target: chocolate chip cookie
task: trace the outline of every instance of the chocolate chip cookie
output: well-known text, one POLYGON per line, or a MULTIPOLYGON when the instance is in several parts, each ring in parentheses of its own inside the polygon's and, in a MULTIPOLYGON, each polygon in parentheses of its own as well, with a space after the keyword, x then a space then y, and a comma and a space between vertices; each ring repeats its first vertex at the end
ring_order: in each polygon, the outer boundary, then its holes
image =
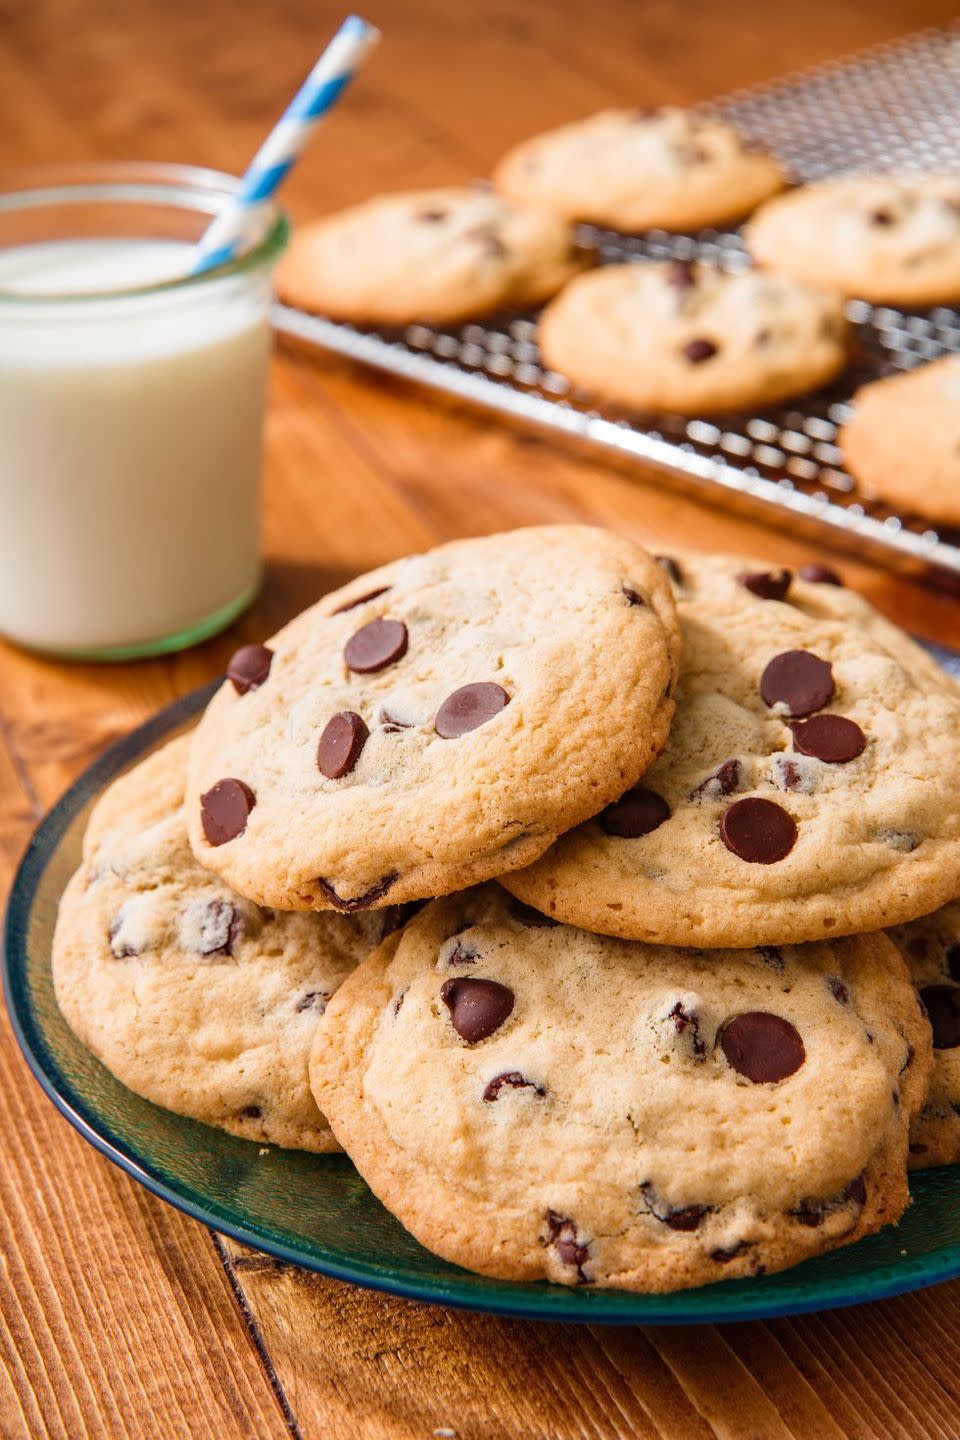
POLYGON ((661 943, 710 946, 790 943, 872 930, 913 918, 960 894, 960 780, 954 754, 960 727, 960 697, 952 681, 937 674, 930 659, 856 597, 834 585, 812 583, 781 569, 731 557, 665 556, 678 601, 684 648, 675 719, 664 751, 639 784, 578 831, 564 836, 534 867, 503 879, 516 896, 560 919, 605 933, 661 943))
POLYGON ((847 328, 839 299, 785 277, 753 271, 732 274, 702 263, 678 261, 607 266, 575 280, 544 312, 537 331, 544 362, 591 395, 633 408, 694 414, 768 404, 824 385, 842 369, 846 356, 847 328))
POLYGON ((276 276, 280 298, 292 306, 355 323, 402 325, 418 320, 438 324, 452 323, 502 308, 527 307, 547 299, 588 262, 587 253, 575 244, 567 223, 542 208, 511 202, 486 189, 450 188, 382 196, 298 229, 276 276))
POLYGON ((274 914, 240 898, 194 860, 187 839, 182 793, 189 740, 180 737, 112 784, 93 813, 85 840, 83 862, 63 894, 53 947, 53 974, 58 1002, 72 1029, 118 1079, 135 1092, 161 1106, 243 1137, 307 1151, 339 1149, 310 1092, 307 1073, 308 1051, 318 1019, 338 984, 400 918, 393 911, 364 916, 274 914))
POLYGON ((449 1261, 501 1278, 659 1292, 781 1269, 895 1222, 907 1203, 907 1128, 923 1097, 931 1068, 930 1037, 902 959, 885 934, 806 946, 704 954, 614 940, 552 923, 490 886, 430 905, 367 959, 335 995, 317 1032, 310 1068, 315 1095, 339 1139, 374 1192, 421 1242, 449 1261))
POLYGON ((674 231, 694 230, 740 218, 781 188, 785 179, 775 159, 742 139, 733 127, 718 119, 672 107, 655 110, 609 110, 527 140, 508 153, 494 172, 495 184, 514 199, 542 204, 566 217, 628 231, 645 230, 656 227, 674 231))
POLYGON ((798 188, 765 204, 745 227, 744 241, 751 254, 761 264, 805 282, 881 304, 930 305, 960 299, 960 175, 848 175, 798 188))
POLYGON ((838 440, 846 465, 866 494, 878 498, 901 511, 922 515, 951 526, 960 526, 960 355, 950 355, 911 371, 868 384, 856 393, 852 418, 840 429, 838 440))
POLYGON ((891 936, 904 956, 932 1026, 934 1066, 926 1102, 911 1127, 909 1165, 915 1169, 960 1162, 960 902, 951 902, 929 916, 891 930, 891 936))
POLYGON ((458 542, 386 566, 320 601, 253 654, 239 655, 196 731, 187 790, 191 840, 198 859, 254 901, 283 908, 353 910, 439 895, 531 862, 562 832, 610 802, 641 775, 667 736, 678 655, 678 629, 669 583, 658 565, 637 544, 600 528, 551 525, 458 542))

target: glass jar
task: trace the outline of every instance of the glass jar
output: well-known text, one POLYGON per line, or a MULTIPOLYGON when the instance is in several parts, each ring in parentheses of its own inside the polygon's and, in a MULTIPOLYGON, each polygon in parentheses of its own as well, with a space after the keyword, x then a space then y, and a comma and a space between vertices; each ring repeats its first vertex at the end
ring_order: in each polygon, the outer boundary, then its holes
POLYGON ((193 245, 237 185, 232 177, 189 166, 102 164, 24 172, 0 185, 0 633, 21 645, 65 657, 120 660, 170 651, 195 643, 228 625, 256 594, 260 577, 259 503, 262 430, 268 372, 272 268, 287 242, 287 220, 272 206, 263 207, 243 254, 203 276, 187 275, 193 245))

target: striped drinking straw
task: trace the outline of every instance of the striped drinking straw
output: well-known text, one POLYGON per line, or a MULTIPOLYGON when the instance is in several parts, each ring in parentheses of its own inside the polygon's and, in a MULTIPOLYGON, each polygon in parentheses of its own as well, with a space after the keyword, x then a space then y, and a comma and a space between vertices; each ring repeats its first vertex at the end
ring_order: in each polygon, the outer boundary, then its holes
POLYGON ((191 273, 205 272, 232 259, 248 239, 258 207, 270 200, 304 149, 318 121, 332 107, 378 39, 380 31, 355 15, 345 20, 277 124, 258 151, 233 196, 199 241, 191 273))

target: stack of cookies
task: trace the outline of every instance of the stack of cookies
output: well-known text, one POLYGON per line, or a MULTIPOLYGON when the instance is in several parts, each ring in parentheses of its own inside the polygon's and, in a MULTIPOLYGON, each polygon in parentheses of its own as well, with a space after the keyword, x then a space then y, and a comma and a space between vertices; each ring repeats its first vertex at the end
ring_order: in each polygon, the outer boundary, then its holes
POLYGON ((960 1160, 960 868, 960 780, 954 762, 960 695, 927 655, 819 565, 794 574, 727 557, 652 556, 627 538, 589 527, 553 526, 452 543, 386 566, 325 597, 264 645, 244 646, 192 735, 177 739, 116 782, 93 812, 80 867, 64 894, 53 950, 57 998, 72 1028, 126 1085, 160 1105, 255 1141, 324 1152, 343 1147, 377 1196, 423 1244, 444 1258, 492 1276, 658 1292, 780 1269, 895 1222, 908 1203, 907 1167, 960 1160))

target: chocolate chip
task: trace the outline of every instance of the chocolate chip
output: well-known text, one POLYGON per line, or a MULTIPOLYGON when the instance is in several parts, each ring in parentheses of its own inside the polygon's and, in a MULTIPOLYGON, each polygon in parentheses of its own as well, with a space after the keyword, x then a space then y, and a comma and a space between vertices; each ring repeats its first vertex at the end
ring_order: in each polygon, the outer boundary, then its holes
POLYGON ((563 1217, 551 1210, 546 1214, 549 1230, 547 1243, 553 1246, 558 1256, 564 1264, 576 1268, 579 1280, 583 1283, 589 1283, 583 1267, 589 1257, 589 1246, 579 1239, 576 1226, 572 1220, 563 1217))
POLYGON ((874 226, 883 227, 887 227, 892 226, 895 222, 895 217, 888 209, 875 209, 870 216, 870 221, 874 226))
POLYGON ((680 1207, 671 1207, 663 1205, 659 1200, 651 1182, 643 1182, 640 1187, 641 1200, 646 1211, 659 1221, 675 1231, 684 1232, 691 1232, 697 1229, 702 1221, 710 1212, 711 1207, 697 1204, 680 1207))
POLYGON ((213 787, 201 796, 201 821, 204 834, 210 846, 219 846, 232 840, 244 833, 249 815, 256 803, 254 792, 244 781, 232 778, 227 778, 217 782, 213 787))
POLYGON ((782 789, 789 790, 802 790, 808 792, 812 789, 809 779, 803 772, 798 764, 783 755, 776 755, 774 759, 775 779, 782 789))
POLYGON ((240 936, 243 924, 242 915, 235 905, 222 899, 214 899, 197 907, 191 918, 196 923, 196 952, 205 956, 220 953, 230 956, 233 952, 233 945, 240 936))
POLYGON ((960 944, 956 943, 951 943, 945 948, 944 955, 944 960, 947 971, 952 979, 960 982, 960 944))
POLYGON ((719 829, 720 837, 727 849, 749 863, 769 864, 781 861, 792 849, 797 839, 797 827, 792 817, 776 803, 759 797, 747 797, 732 804, 721 817, 719 829))
POLYGON ((554 918, 544 914, 512 896, 507 900, 507 907, 512 917, 523 926, 530 928, 550 928, 558 926, 560 922, 554 918))
POLYGON ((314 1009, 323 1013, 329 997, 326 993, 318 991, 310 991, 303 994, 297 1002, 295 1007, 296 1013, 301 1013, 309 1009, 314 1009))
POLYGON ((396 620, 380 618, 369 622, 351 636, 344 649, 345 664, 354 672, 366 674, 380 671, 405 656, 408 646, 408 632, 404 623, 396 620))
POLYGON ((857 1177, 836 1197, 824 1199, 818 1198, 804 1198, 790 1214, 800 1223, 811 1228, 819 1227, 829 1215, 849 1206, 853 1208, 858 1216, 866 1202, 867 1194, 865 1182, 862 1175, 857 1177))
POLYGON ((367 891, 358 896, 347 899, 342 898, 331 884, 323 878, 318 878, 315 883, 331 903, 335 909, 344 912, 353 912, 371 905, 384 896, 398 878, 398 872, 393 872, 376 881, 367 891))
POLYGON ((720 1044, 727 1061, 736 1072, 754 1083, 776 1083, 795 1073, 805 1061, 805 1050, 800 1034, 789 1021, 780 1016, 762 1011, 748 1011, 740 1014, 725 1023, 720 1034, 720 1044))
POLYGON ((442 738, 451 739, 461 737, 493 719, 509 702, 509 697, 503 688, 492 682, 476 682, 461 687, 450 694, 441 705, 435 718, 435 731, 442 738))
POLYGON ((597 817, 597 822, 604 833, 621 838, 635 839, 653 831, 670 818, 670 809, 665 800, 657 793, 643 787, 636 787, 609 806, 597 817))
POLYGON ((696 267, 694 261, 686 259, 675 259, 671 263, 667 272, 667 284, 676 289, 682 291, 692 288, 696 285, 696 267))
POLYGON ((844 583, 842 579, 836 571, 819 563, 810 563, 799 567, 798 574, 800 578, 810 583, 820 583, 843 587, 844 583))
POLYGON ((241 1110, 239 1113, 240 1118, 247 1119, 258 1119, 262 1118, 262 1110, 260 1106, 254 1105, 249 1105, 241 1110))
POLYGON ((833 996, 838 1003, 846 1005, 849 1001, 849 991, 847 986, 836 977, 830 977, 827 982, 833 996))
POLYGON ((646 603, 644 597, 635 590, 624 586, 623 593, 631 607, 645 607, 646 603))
POLYGON ((488 979, 457 977, 445 981, 440 990, 441 999, 449 1009, 453 1026, 460 1037, 468 1043, 477 1043, 495 1032, 508 1018, 514 1007, 514 993, 509 987, 488 979))
POLYGON ((727 1264, 750 1248, 750 1242, 741 1241, 730 1247, 720 1247, 713 1249, 710 1253, 710 1258, 718 1264, 727 1264))
POLYGON ((479 952, 475 946, 456 937, 451 944, 448 940, 444 945, 438 958, 444 966, 473 965, 478 958, 479 952))
POLYGON ((723 763, 695 787, 690 795, 690 800, 702 795, 712 798, 728 795, 735 792, 739 786, 741 768, 739 760, 734 758, 723 763))
POLYGON ((320 737, 317 754, 318 768, 325 777, 332 780, 340 779, 353 769, 369 735, 368 729, 362 718, 354 712, 344 711, 336 714, 328 721, 320 737))
POLYGON ((417 220, 427 223, 436 223, 445 219, 447 214, 446 210, 438 209, 425 209, 417 212, 416 216, 417 220))
POLYGON ((760 679, 760 692, 765 704, 771 708, 782 703, 793 718, 805 717, 821 709, 830 702, 834 694, 834 682, 830 664, 809 651, 793 650, 776 655, 766 666, 760 679))
POLYGON ((345 602, 332 611, 331 615, 338 615, 347 612, 381 596, 390 590, 391 586, 387 585, 375 589, 345 602))
POLYGON ((769 945, 760 945, 755 947, 756 953, 763 962, 780 974, 784 969, 784 961, 782 953, 778 947, 769 945))
POLYGON ((794 745, 799 752, 827 763, 847 763, 858 757, 866 747, 866 738, 858 725, 842 715, 817 715, 806 721, 792 725, 794 745))
POLYGON ((483 1092, 483 1101, 492 1103, 498 1099, 501 1089, 505 1086, 516 1089, 523 1088, 533 1089, 537 1095, 542 1097, 545 1093, 545 1089, 534 1081, 527 1079, 520 1071, 511 1071, 502 1073, 490 1079, 483 1092))
POLYGON ((269 675, 274 652, 264 645, 251 644, 242 647, 235 652, 228 663, 226 674, 238 694, 243 695, 258 688, 265 682, 269 675))
POLYGON ((682 353, 690 364, 700 364, 714 357, 718 352, 718 345, 704 337, 696 337, 685 344, 682 348, 682 353))
POLYGON ((960 1045, 960 987, 949 985, 934 985, 921 988, 919 993, 928 1015, 933 1033, 933 1044, 935 1049, 952 1049, 960 1045))
POLYGON ((393 1003, 392 1010, 394 1017, 398 1016, 406 995, 406 988, 396 996, 396 997, 393 1003))
POLYGON ((792 579, 792 572, 788 569, 783 568, 767 572, 741 572, 737 578, 740 584, 749 591, 760 598, 782 601, 787 595, 792 579))
POLYGON ((681 1001, 677 1001, 673 1007, 668 1013, 668 1019, 672 1019, 677 1033, 681 1035, 689 1028, 691 1049, 696 1059, 702 1059, 706 1053, 706 1047, 700 1035, 698 1016, 687 1011, 681 1001))

